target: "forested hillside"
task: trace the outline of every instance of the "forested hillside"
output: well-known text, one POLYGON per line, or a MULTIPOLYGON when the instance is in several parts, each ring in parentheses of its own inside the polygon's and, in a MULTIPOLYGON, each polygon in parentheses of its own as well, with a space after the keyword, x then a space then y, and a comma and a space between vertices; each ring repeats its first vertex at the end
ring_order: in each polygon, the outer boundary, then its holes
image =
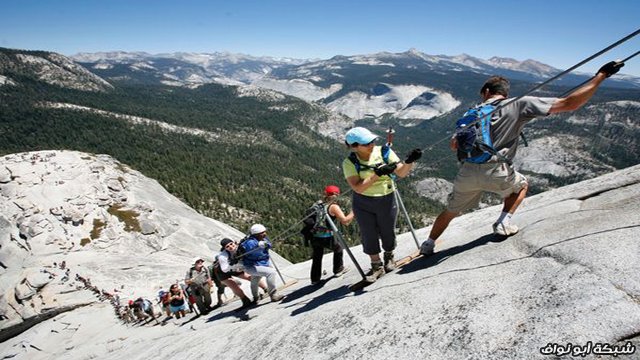
MULTIPOLYGON (((45 84, 22 74, 8 74, 19 86, 0 86, 0 154, 47 149, 68 149, 96 153, 105 153, 157 180, 169 191, 203 214, 245 230, 251 223, 260 222, 269 227, 274 240, 276 251, 295 262, 307 258, 308 250, 302 246, 296 223, 310 204, 319 197, 325 185, 335 183, 347 190, 340 167, 347 150, 336 140, 323 137, 312 131, 305 123, 311 119, 321 119, 323 114, 308 104, 290 97, 274 102, 261 100, 255 97, 238 97, 237 88, 211 84, 194 89, 161 86, 129 87, 122 86, 105 93, 76 91, 45 84), (190 134, 170 132, 158 126, 135 125, 125 120, 90 112, 49 108, 45 103, 67 103, 151 119, 219 134, 215 139, 190 134)), ((408 206, 416 219, 431 215, 437 210, 429 201, 419 200, 413 189, 402 184, 408 206)))
MULTIPOLYGON (((0 49, 0 154, 37 150, 66 149, 108 154, 159 182, 169 191, 203 214, 245 230, 253 223, 262 222, 269 228, 277 251, 294 262, 308 257, 308 250, 301 246, 298 222, 307 207, 320 196, 325 184, 337 184, 345 191, 348 187, 342 176, 340 165, 348 150, 341 144, 342 138, 326 138, 313 129, 329 119, 340 128, 340 119, 321 106, 265 89, 208 84, 195 87, 179 87, 122 80, 108 83, 65 58, 54 53, 0 49)), ((601 88, 586 107, 576 112, 535 120, 524 129, 532 145, 530 151, 522 147, 517 158, 519 167, 531 180, 531 192, 535 193, 638 163, 640 131, 640 92, 632 89, 601 88)), ((426 150, 411 177, 398 181, 406 206, 415 224, 424 227, 444 205, 418 195, 414 183, 425 178, 441 178, 452 182, 458 165, 447 144, 453 124, 462 111, 478 101, 478 88, 487 75, 462 71, 436 73, 423 69, 403 73, 405 81, 410 82, 412 73, 454 95, 461 105, 451 111, 412 127, 403 127, 401 121, 391 115, 355 120, 355 124, 365 126, 382 135, 390 125, 396 130, 394 148, 401 157, 414 146, 426 150)), ((369 81, 366 74, 382 76, 378 68, 359 65, 350 69, 356 80, 345 80, 345 88, 361 87, 363 92, 375 92, 378 81, 369 81)), ((511 93, 517 95, 525 93, 533 84, 513 79, 511 93)), ((541 96, 556 96, 566 91, 566 87, 549 86, 536 93, 541 96)), ((345 229, 352 243, 357 243, 356 225, 345 229)), ((343 128, 333 130, 342 135, 353 122, 345 121, 343 128)), ((407 225, 400 216, 400 231, 407 231, 407 225)), ((342 199, 348 209, 349 195, 342 199)))

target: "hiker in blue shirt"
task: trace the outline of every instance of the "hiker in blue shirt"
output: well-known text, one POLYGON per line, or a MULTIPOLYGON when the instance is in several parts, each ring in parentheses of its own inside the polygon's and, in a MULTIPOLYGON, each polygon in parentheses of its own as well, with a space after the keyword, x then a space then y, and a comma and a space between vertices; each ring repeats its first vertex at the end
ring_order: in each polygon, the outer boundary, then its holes
POLYGON ((265 277, 267 282, 267 291, 272 301, 279 301, 284 297, 278 293, 276 287, 276 270, 270 266, 270 256, 268 251, 272 246, 266 234, 267 230, 265 226, 261 224, 254 224, 250 229, 250 236, 240 243, 240 254, 245 271, 251 276, 251 290, 255 302, 259 301, 258 292, 259 282, 262 277, 265 277))

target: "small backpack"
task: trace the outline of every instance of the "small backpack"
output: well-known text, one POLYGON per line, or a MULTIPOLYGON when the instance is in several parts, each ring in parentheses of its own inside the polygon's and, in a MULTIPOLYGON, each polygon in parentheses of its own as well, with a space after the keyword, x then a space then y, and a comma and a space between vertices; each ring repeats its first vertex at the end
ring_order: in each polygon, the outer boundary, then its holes
POLYGON ((456 123, 455 137, 458 145, 457 150, 458 160, 478 164, 486 163, 494 154, 501 161, 511 163, 507 158, 497 152, 493 146, 491 135, 491 115, 495 113, 496 106, 503 99, 500 99, 489 104, 481 105, 468 110, 456 123))
MULTIPOLYGON (((350 152, 348 159, 353 163, 358 174, 360 173, 361 169, 374 169, 378 166, 383 164, 374 164, 373 166, 361 164, 355 152, 350 152)), ((381 152, 383 160, 385 164, 389 164, 390 149, 390 145, 384 144, 386 145, 381 146, 381 152)), ((395 176, 392 173, 391 176, 395 176)))
POLYGON ((323 202, 321 201, 317 201, 310 207, 304 212, 303 227, 300 233, 304 236, 305 246, 308 246, 308 242, 313 238, 316 233, 328 232, 332 231, 326 225, 325 217, 326 211, 327 211, 323 202))

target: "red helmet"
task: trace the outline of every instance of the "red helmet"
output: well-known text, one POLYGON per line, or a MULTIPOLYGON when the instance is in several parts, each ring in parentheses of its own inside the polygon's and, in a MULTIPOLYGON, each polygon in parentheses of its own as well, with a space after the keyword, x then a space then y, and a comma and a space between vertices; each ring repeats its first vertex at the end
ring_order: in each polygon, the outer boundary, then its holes
POLYGON ((330 185, 326 186, 324 191, 327 196, 335 195, 339 195, 340 194, 340 190, 338 186, 333 185, 330 185))

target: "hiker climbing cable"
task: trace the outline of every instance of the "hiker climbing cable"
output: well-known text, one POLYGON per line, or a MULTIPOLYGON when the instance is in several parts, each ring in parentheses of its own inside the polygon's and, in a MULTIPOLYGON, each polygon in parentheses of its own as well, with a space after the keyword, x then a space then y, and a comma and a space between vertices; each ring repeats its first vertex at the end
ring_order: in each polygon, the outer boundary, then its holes
POLYGON ((185 312, 187 309, 187 304, 184 293, 178 284, 171 284, 169 291, 169 307, 171 314, 175 314, 176 318, 179 319, 185 316, 185 312))
POLYGON ((140 321, 144 321, 148 322, 152 319, 159 323, 157 319, 154 311, 152 302, 150 300, 140 297, 134 301, 130 301, 129 305, 133 311, 139 322, 140 321))
POLYGON ((194 260, 193 265, 187 272, 185 278, 185 283, 188 285, 189 293, 195 297, 197 307, 201 314, 206 315, 211 309, 211 294, 212 280, 208 270, 204 265, 204 260, 200 257, 196 257, 194 260))
POLYGON ((573 111, 581 107, 592 97, 599 86, 605 79, 618 72, 625 63, 612 61, 602 66, 593 78, 562 98, 548 98, 525 96, 508 100, 510 83, 505 77, 491 76, 480 89, 481 105, 467 112, 458 122, 457 128, 450 142, 451 149, 457 152, 461 164, 446 208, 435 220, 428 239, 421 244, 420 253, 427 256, 434 252, 435 242, 445 230, 453 219, 463 211, 477 206, 484 191, 499 194, 503 199, 503 209, 493 226, 493 232, 498 235, 509 236, 516 234, 520 229, 511 222, 511 217, 524 199, 528 188, 528 181, 524 176, 515 170, 512 161, 516 154, 520 134, 524 126, 534 118, 562 112, 573 111))
POLYGON ((169 302, 170 294, 169 292, 162 289, 158 292, 158 302, 161 306, 162 309, 168 317, 171 316, 171 312, 169 306, 169 302))
POLYGON ((322 273, 322 260, 325 248, 330 248, 333 252, 333 274, 338 277, 349 269, 344 266, 343 259, 343 248, 335 238, 333 231, 324 216, 329 216, 334 223, 337 219, 342 225, 349 225, 353 220, 354 216, 353 211, 346 215, 337 203, 337 199, 340 193, 340 188, 334 185, 325 186, 323 199, 310 208, 309 215, 305 218, 302 232, 308 242, 312 248, 312 261, 310 273, 311 284, 316 284, 320 282, 322 273))
POLYGON ((251 277, 251 289, 254 302, 259 302, 258 289, 259 282, 262 277, 266 278, 268 293, 272 301, 280 301, 284 297, 277 292, 276 285, 276 279, 277 273, 275 269, 270 266, 270 259, 269 250, 272 246, 267 236, 267 230, 265 226, 261 224, 255 224, 250 227, 250 236, 240 243, 241 260, 245 270, 251 277))
POLYGON ((217 301, 216 305, 212 306, 212 309, 214 309, 224 305, 223 297, 225 293, 226 285, 221 281, 219 277, 216 273, 216 268, 219 266, 216 255, 212 264, 208 267, 209 273, 216 288, 216 293, 217 301))
MULTIPOLYGON (((252 302, 246 295, 240 287, 232 277, 234 277, 246 280, 251 281, 251 276, 244 271, 242 265, 235 259, 238 248, 238 244, 232 240, 224 237, 220 242, 221 247, 220 252, 216 257, 216 261, 214 261, 214 275, 225 285, 231 289, 235 296, 241 299, 244 307, 250 306, 252 302)), ((267 284, 261 279, 258 286, 261 288, 267 293, 267 284)))
POLYGON ((348 183, 353 190, 352 203, 354 214, 360 228, 363 250, 371 259, 371 270, 369 276, 376 278, 395 269, 394 251, 396 246, 396 237, 394 231, 398 210, 394 192, 393 180, 390 176, 404 177, 408 175, 413 166, 414 161, 418 160, 422 154, 420 149, 413 149, 402 163, 398 157, 388 146, 378 146, 373 143, 378 137, 366 128, 356 127, 346 132, 345 143, 352 152, 342 163, 344 175, 348 183), (384 252, 384 264, 380 258, 380 238, 384 252))

